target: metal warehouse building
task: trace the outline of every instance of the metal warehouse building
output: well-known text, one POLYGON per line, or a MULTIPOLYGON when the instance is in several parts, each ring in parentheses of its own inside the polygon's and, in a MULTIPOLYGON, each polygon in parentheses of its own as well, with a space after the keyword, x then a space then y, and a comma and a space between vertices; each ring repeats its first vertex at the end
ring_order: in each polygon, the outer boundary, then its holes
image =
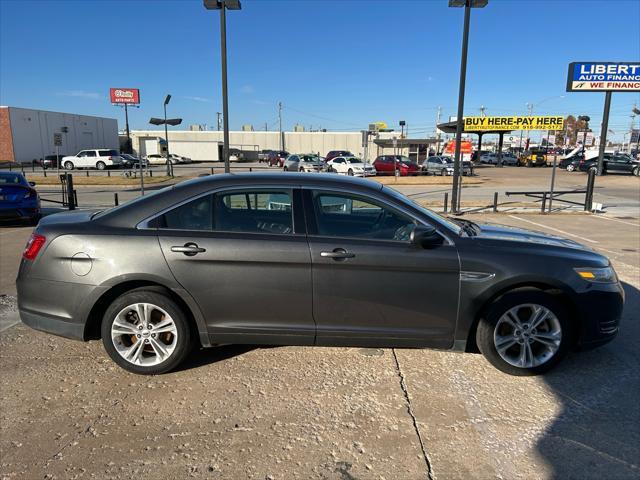
MULTIPOLYGON (((330 150, 348 150, 360 157, 364 157, 364 149, 361 132, 283 132, 284 150, 294 153, 319 153, 324 156, 330 150)), ((169 153, 185 156, 197 161, 218 161, 222 156, 223 131, 199 131, 169 130, 169 153)), ((280 133, 276 131, 230 131, 230 149, 242 151, 245 160, 255 160, 259 151, 267 149, 277 150, 281 149, 280 133)), ((156 130, 131 131, 132 145, 135 152, 142 156, 150 154, 161 153, 165 149, 164 132, 156 130)), ((378 138, 369 137, 367 157, 371 159, 383 153, 391 154, 391 138, 400 136, 399 132, 380 132, 378 138)), ((420 148, 422 153, 426 144, 435 144, 435 140, 420 140, 402 139, 397 152, 414 158, 420 148)))
POLYGON ((54 144, 54 134, 61 134, 62 145, 58 147, 60 155, 74 155, 80 150, 90 148, 100 148, 119 149, 117 119, 56 112, 0 106, 0 161, 13 161, 21 163, 28 163, 56 153, 56 148, 54 144))

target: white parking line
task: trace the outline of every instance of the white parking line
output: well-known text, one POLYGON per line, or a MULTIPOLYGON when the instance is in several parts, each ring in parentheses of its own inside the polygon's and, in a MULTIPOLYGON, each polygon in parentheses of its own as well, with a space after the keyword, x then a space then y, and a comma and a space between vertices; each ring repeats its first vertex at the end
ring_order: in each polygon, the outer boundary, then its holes
POLYGON ((542 224, 534 222, 533 221, 521 218, 514 215, 508 215, 509 217, 541 227, 547 229, 555 231, 563 234, 569 236, 577 238, 594 244, 598 244, 601 242, 596 241, 580 235, 576 235, 559 229, 542 224))
POLYGON ((599 215, 594 215, 594 218, 597 218, 617 222, 636 227, 640 227, 640 224, 636 223, 633 223, 618 219, 599 215))

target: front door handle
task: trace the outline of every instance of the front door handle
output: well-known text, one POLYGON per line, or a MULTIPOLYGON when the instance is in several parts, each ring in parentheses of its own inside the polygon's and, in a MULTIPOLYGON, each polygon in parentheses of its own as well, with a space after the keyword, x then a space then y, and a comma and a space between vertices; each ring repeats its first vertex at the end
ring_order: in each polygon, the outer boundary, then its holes
POLYGON ((171 246, 171 252, 182 253, 187 256, 194 256, 200 253, 206 252, 205 248, 198 247, 198 245, 192 242, 184 243, 184 246, 171 246))
POLYGON ((348 252, 342 248, 337 248, 330 252, 324 251, 320 253, 320 257, 331 258, 337 260, 343 260, 349 258, 354 258, 356 254, 348 252))

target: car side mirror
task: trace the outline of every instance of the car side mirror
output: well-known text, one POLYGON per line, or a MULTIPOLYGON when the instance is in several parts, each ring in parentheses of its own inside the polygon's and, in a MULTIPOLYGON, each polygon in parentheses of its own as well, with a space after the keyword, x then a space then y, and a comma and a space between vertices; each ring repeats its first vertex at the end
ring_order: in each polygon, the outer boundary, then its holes
POLYGON ((31 181, 29 182, 28 182, 31 187, 36 186, 36 182, 31 181))
POLYGON ((414 228, 410 235, 410 242, 415 245, 425 249, 429 249, 441 245, 444 241, 443 237, 439 234, 435 228, 431 226, 427 226, 419 225, 414 228))

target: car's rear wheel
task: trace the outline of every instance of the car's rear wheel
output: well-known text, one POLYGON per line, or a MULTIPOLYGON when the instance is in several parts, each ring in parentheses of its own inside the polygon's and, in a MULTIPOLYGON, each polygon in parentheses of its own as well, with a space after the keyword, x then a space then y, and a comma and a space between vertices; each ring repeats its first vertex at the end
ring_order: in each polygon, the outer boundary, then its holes
POLYGON ((595 172, 593 173, 597 174, 598 168, 595 166, 593 166, 589 168, 590 173, 591 172, 595 172))
POLYGON ((102 161, 98 161, 96 164, 96 168, 99 170, 105 170, 106 166, 106 164, 102 161))
POLYGON ((634 168, 632 172, 634 176, 640 176, 640 167, 635 167, 637 168, 634 168))
POLYGON ((569 164, 568 166, 567 164, 566 171, 571 172, 575 170, 575 166, 573 164, 569 164))
POLYGON ((354 174, 353 170, 351 169, 349 169, 347 173, 349 177, 350 176, 353 176, 354 174))
POLYGON ((112 302, 104 314, 101 329, 103 344, 111 359, 124 369, 137 374, 160 374, 172 370, 182 362, 193 346, 192 334, 186 315, 174 301, 162 293, 149 290, 139 289, 122 295, 112 302))
POLYGON ((572 342, 573 329, 565 307, 557 298, 543 292, 533 291, 507 293, 493 304, 478 325, 476 339, 479 349, 490 363, 500 370, 510 375, 525 376, 541 374, 553 368, 566 354, 572 342))
POLYGON ((64 169, 69 170, 73 170, 74 168, 74 164, 70 161, 66 161, 64 164, 64 169))

